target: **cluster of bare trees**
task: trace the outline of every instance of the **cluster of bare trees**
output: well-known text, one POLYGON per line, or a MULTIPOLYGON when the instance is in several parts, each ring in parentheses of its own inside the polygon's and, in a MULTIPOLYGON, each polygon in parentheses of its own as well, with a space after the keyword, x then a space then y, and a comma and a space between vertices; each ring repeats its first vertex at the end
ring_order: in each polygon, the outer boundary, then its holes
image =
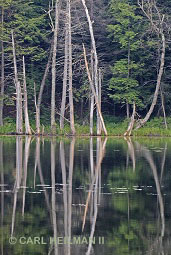
MULTIPOLYGON (((29 118, 26 73, 25 60, 23 55, 23 59, 22 82, 17 68, 15 31, 11 31, 12 39, 13 58, 14 68, 14 80, 16 91, 16 133, 20 135, 24 133, 30 135, 34 133, 38 135, 45 133, 43 127, 41 129, 41 105, 45 86, 49 71, 51 69, 51 104, 50 108, 51 130, 51 134, 55 135, 57 131, 56 116, 58 114, 60 119, 59 122, 61 131, 64 127, 65 121, 69 122, 72 135, 76 135, 74 115, 74 98, 73 94, 74 86, 74 62, 75 60, 73 55, 74 49, 73 39, 75 31, 75 19, 73 5, 76 4, 84 11, 84 24, 81 26, 87 26, 89 33, 89 45, 88 47, 82 37, 82 48, 78 50, 81 60, 84 64, 82 75, 86 71, 89 84, 89 117, 90 135, 94 135, 94 113, 96 109, 96 134, 101 136, 102 132, 107 136, 107 130, 104 121, 101 108, 102 80, 102 72, 99 63, 99 59, 93 24, 94 22, 94 10, 95 0, 91 0, 88 5, 85 0, 74 1, 70 0, 52 0, 49 5, 49 10, 45 12, 49 15, 50 26, 52 29, 52 36, 48 59, 38 94, 36 96, 36 84, 34 84, 34 95, 36 118, 36 130, 31 129, 29 118), (56 104, 56 91, 58 87, 58 72, 57 74, 58 55, 61 39, 63 47, 63 73, 61 74, 63 83, 62 90, 62 96, 60 102, 60 106, 56 104), (66 109, 69 109, 69 120, 67 117, 66 109), (23 115, 24 117, 25 131, 23 128, 23 115), (63 29, 64 36, 60 34, 63 29)), ((139 118, 140 115, 136 112, 136 106, 134 102, 133 107, 133 111, 127 131, 123 134, 130 137, 136 121, 135 130, 143 126, 149 119, 152 114, 157 103, 158 95, 161 94, 163 112, 165 119, 165 126, 167 126, 163 95, 161 83, 164 70, 166 46, 165 25, 165 15, 163 15, 155 0, 138 0, 137 2, 140 8, 151 25, 151 31, 157 35, 159 41, 160 63, 157 74, 157 80, 154 94, 152 100, 151 105, 144 118, 139 118)), ((0 103, 0 125, 3 126, 4 83, 4 69, 5 65, 4 60, 4 43, 2 39, 1 44, 1 80, 0 103)), ((2 32, 3 34, 4 14, 4 10, 2 5, 1 15, 2 32)), ((82 19, 77 16, 78 22, 82 19)))
POLYGON ((23 58, 23 87, 21 87, 21 84, 18 77, 17 65, 15 47, 14 34, 12 30, 12 43, 13 53, 14 71, 15 79, 14 79, 16 91, 16 133, 18 134, 22 134, 23 132, 23 109, 24 107, 25 125, 25 133, 29 135, 31 135, 32 134, 30 125, 29 121, 28 110, 27 96, 26 77, 25 64, 24 55, 23 58), (22 99, 22 95, 24 94, 24 99, 22 99))
MULTIPOLYGON (((49 7, 49 14, 53 35, 53 37, 49 54, 48 62, 46 66, 38 95, 38 99, 36 93, 36 84, 34 84, 34 91, 36 115, 36 131, 31 129, 29 121, 27 96, 26 74, 24 56, 23 57, 23 76, 22 87, 18 76, 14 34, 12 30, 12 36, 13 56, 16 92, 16 133, 20 134, 24 133, 30 135, 34 132, 38 135, 42 134, 44 130, 41 130, 40 117, 42 97, 49 70, 51 68, 52 81, 51 90, 51 132, 54 136, 56 133, 56 100, 57 74, 56 69, 58 45, 58 41, 60 25, 61 12, 64 11, 65 15, 65 28, 64 26, 65 34, 64 59, 63 82, 61 105, 60 114, 60 129, 64 129, 64 121, 67 120, 70 124, 71 134, 75 135, 74 113, 73 94, 73 73, 72 30, 72 0, 67 0, 61 3, 61 0, 56 0, 54 5, 54 1, 49 7), (65 117, 65 113, 67 98, 67 91, 69 96, 69 104, 70 118, 68 121, 65 117), (25 131, 23 131, 23 110, 24 108, 25 124, 25 131), (50 14, 53 10, 55 11, 54 22, 50 14), (65 6, 65 10, 62 10, 62 4, 65 6)), ((81 2, 84 8, 90 33, 92 49, 92 58, 91 71, 89 70, 85 47, 83 46, 85 64, 90 85, 91 98, 90 115, 90 134, 93 135, 93 119, 94 105, 96 105, 97 111, 97 134, 101 135, 102 129, 107 136, 107 132, 102 115, 101 108, 101 82, 102 78, 101 71, 98 65, 98 59, 93 29, 93 23, 90 16, 89 11, 84 0, 79 1, 81 2)), ((1 84, 3 85, 4 77, 4 70, 2 67, 1 84)), ((1 94, 3 99, 4 86, 1 87, 1 94)), ((1 114, 3 111, 3 100, 1 100, 1 114)), ((2 51, 2 65, 3 63, 3 53, 2 51)), ((3 43, 2 48, 3 50, 3 43)))
MULTIPOLYGON (((157 35, 159 39, 160 49, 160 64, 159 69, 157 75, 157 80, 155 90, 151 104, 151 105, 148 111, 143 119, 139 119, 135 128, 135 130, 136 130, 143 126, 149 119, 151 115, 152 114, 158 99, 159 93, 161 93, 162 105, 163 112, 165 124, 166 128, 167 128, 165 109, 163 101, 163 96, 161 87, 161 83, 164 70, 165 58, 166 46, 165 29, 164 31, 165 23, 165 15, 163 15, 157 5, 155 0, 151 1, 147 0, 138 0, 138 4, 140 8, 144 14, 147 18, 151 25, 151 30, 157 35)), ((127 131, 123 134, 126 136, 130 136, 134 125, 136 112, 135 108, 135 104, 134 104, 133 108, 133 112, 127 131)))

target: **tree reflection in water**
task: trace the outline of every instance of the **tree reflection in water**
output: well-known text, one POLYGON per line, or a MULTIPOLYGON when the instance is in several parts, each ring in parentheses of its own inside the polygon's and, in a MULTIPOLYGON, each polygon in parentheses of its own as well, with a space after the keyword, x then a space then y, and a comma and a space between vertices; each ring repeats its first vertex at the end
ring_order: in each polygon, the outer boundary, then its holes
POLYGON ((41 137, 32 138, 19 136, 14 140, 0 139, 1 221, 1 254, 25 254, 26 250, 30 254, 62 254, 69 255, 83 254, 87 255, 94 254, 122 255, 129 254, 138 254, 160 255, 167 254, 170 247, 169 236, 170 232, 169 227, 170 218, 169 213, 170 207, 169 178, 168 171, 170 143, 164 142, 156 147, 142 142, 134 141, 130 139, 125 141, 121 139, 104 139, 99 137, 87 139, 63 139, 59 140, 55 138, 49 140, 41 137), (18 244, 10 246, 9 241, 10 236, 18 238, 22 236, 26 237, 43 236, 47 245, 18 244), (75 236, 92 240, 100 235, 105 237, 105 245, 94 243, 73 244, 71 239, 75 236), (48 237, 58 241, 49 243, 48 237), (57 243, 61 237, 62 243, 57 243), (153 194, 157 195, 155 200, 153 194))

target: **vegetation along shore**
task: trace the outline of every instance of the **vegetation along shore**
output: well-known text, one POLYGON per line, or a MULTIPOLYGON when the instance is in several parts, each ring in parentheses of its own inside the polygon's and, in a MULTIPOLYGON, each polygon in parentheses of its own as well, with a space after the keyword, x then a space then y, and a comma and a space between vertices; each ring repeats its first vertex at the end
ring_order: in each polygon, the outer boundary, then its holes
POLYGON ((171 99, 171 78, 170 73, 171 39, 171 1, 147 0, 58 0, 51 1, 41 0, 26 1, 18 0, 2 0, 0 4, 0 109, 0 135, 63 135, 132 136, 171 136, 171 109, 170 105, 171 99))

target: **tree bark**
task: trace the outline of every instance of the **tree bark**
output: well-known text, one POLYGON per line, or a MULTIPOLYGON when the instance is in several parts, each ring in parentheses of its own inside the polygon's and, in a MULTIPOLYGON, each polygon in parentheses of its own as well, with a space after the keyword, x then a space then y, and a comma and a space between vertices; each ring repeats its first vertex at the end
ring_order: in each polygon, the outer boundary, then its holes
MULTIPOLYGON (((94 96, 91 90, 90 101, 90 135, 93 135, 93 124, 94 108, 94 96)), ((94 67, 93 54, 91 49, 91 72, 92 76, 91 74, 92 83, 94 83, 94 67)))
MULTIPOLYGON (((94 57, 94 75, 95 89, 98 102, 99 107, 100 109, 99 98, 99 94, 98 77, 98 59, 97 55, 96 46, 94 35, 92 23, 87 6, 86 5, 85 0, 81 0, 84 8, 85 10, 86 15, 89 26, 89 29, 91 38, 92 46, 94 57)), ((97 111, 97 123, 99 123, 99 119, 101 119, 98 108, 97 111)), ((97 134, 100 135, 99 124, 97 124, 97 134)))
POLYGON ((55 7, 55 20, 54 37, 53 49, 52 62, 52 81, 51 98, 51 130, 52 134, 56 134, 56 130, 55 115, 55 100, 56 82, 56 64, 57 46, 58 29, 59 17, 59 2, 60 1, 56 0, 55 7))
POLYGON ((15 78, 16 94, 16 133, 18 134, 22 134, 23 132, 23 124, 22 107, 22 98, 20 82, 19 83, 18 76, 17 68, 16 57, 15 49, 14 34, 12 30, 12 43, 13 53, 14 69, 15 78))
POLYGON ((60 129, 62 130, 64 127, 64 117, 65 113, 66 97, 67 86, 68 70, 68 14, 67 16, 68 12, 68 1, 67 4, 66 17, 65 32, 65 55, 64 66, 63 83, 62 100, 61 105, 60 122, 60 129))
POLYGON ((91 78, 90 72, 88 66, 87 58, 86 55, 86 51, 84 45, 83 46, 84 54, 85 64, 86 68, 89 81, 92 92, 94 95, 95 100, 97 109, 99 113, 100 119, 102 126, 104 132, 107 137, 107 132, 103 118, 100 107, 97 95, 96 96, 96 92, 91 78))
POLYGON ((24 107, 25 123, 25 133, 29 135, 31 135, 32 134, 29 120, 28 109, 28 103, 27 94, 26 79, 25 64, 25 60, 23 55, 23 82, 24 98, 24 107))
MULTIPOLYGON (((93 124, 94 108, 94 96, 92 92, 91 91, 90 100, 90 135, 93 135, 93 124)), ((94 85, 94 60, 93 53, 92 44, 91 46, 91 67, 92 81, 94 85)), ((94 13, 94 0, 91 0, 91 11, 90 16, 91 14, 91 20, 93 19, 94 13)))
MULTIPOLYGON (((99 67, 98 76, 98 93, 99 101, 100 111, 101 109, 101 93, 102 79, 102 75, 101 70, 99 67)), ((102 129, 101 122, 100 121, 100 117, 98 113, 97 124, 97 131, 98 129, 97 135, 101 135, 102 129)))
MULTIPOLYGON (((3 114, 4 98, 4 84, 5 86, 4 78, 5 80, 4 73, 4 45, 3 40, 2 38, 1 45, 1 84, 0 99, 0 126, 3 126, 3 114)), ((4 9, 5 8, 1 7, 2 11, 1 15, 1 19, 2 33, 3 35, 3 31, 4 17, 4 9)))
POLYGON ((75 135, 75 131, 74 118, 74 108, 73 101, 72 80, 72 45, 71 24, 71 2, 72 1, 68 0, 68 22, 69 20, 68 29, 68 36, 69 42, 68 40, 69 56, 69 87, 69 97, 70 113, 70 126, 72 134, 73 135, 75 135))
POLYGON ((124 136, 131 136, 131 135, 133 128, 135 120, 135 116, 136 110, 135 112, 136 108, 135 103, 134 101, 133 107, 133 111, 129 125, 127 130, 124 134, 124 136))

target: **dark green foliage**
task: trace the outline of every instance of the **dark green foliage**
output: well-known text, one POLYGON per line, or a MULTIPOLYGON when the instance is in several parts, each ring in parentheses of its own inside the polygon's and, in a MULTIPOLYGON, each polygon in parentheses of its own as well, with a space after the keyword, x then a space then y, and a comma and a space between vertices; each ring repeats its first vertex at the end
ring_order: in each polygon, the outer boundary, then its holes
MULTIPOLYGON (((87 0, 87 7, 92 11, 93 26, 97 48, 98 57, 103 76, 102 87, 102 111, 104 115, 114 116, 113 125, 117 124, 117 117, 125 119, 125 104, 132 105, 134 101, 139 112, 142 118, 148 110, 151 103, 156 84, 156 79, 160 62, 160 51, 161 47, 159 39, 154 32, 149 22, 138 5, 136 0, 132 1, 126 0, 93 0, 94 5, 91 10, 91 1, 87 0)), ((31 123, 34 123, 35 115, 34 92, 34 82, 36 85, 36 95, 38 95, 41 83, 48 58, 53 34, 48 13, 49 9, 49 2, 42 0, 25 1, 21 0, 0 0, 0 16, 4 8, 4 26, 2 31, 2 25, 0 22, 0 41, 4 41, 5 59, 5 76, 4 117, 15 117, 15 93, 12 50, 11 39, 11 31, 14 30, 19 78, 22 86, 23 81, 22 74, 22 56, 25 55, 27 83, 29 115, 31 119, 31 123)), ((90 37, 84 11, 81 2, 77 1, 72 3, 72 20, 73 68, 73 85, 75 118, 80 126, 84 122, 87 127, 89 122, 90 90, 84 65, 82 43, 86 46, 90 70, 90 56, 91 48, 90 37)), ((162 1, 156 0, 157 5, 165 16, 166 53, 165 70, 162 79, 162 88, 166 110, 167 117, 171 111, 170 103, 171 99, 171 92, 170 85, 171 81, 170 70, 170 19, 171 15, 170 6, 170 1, 162 1)), ((61 101, 64 55, 65 1, 61 1, 61 10, 58 39, 56 90, 56 102, 57 112, 59 112, 61 101)), ((46 81, 41 107, 41 124, 48 126, 50 122, 51 74, 51 68, 46 81)), ((161 98, 160 95, 153 116, 163 116, 161 105, 161 98)), ((66 118, 69 118, 69 109, 67 104, 66 109, 66 118)), ((54 10, 52 7, 51 14, 52 20, 54 20, 54 10)), ((83 133, 88 132, 86 127, 83 133)), ((56 114, 57 123, 59 118, 56 114)))

